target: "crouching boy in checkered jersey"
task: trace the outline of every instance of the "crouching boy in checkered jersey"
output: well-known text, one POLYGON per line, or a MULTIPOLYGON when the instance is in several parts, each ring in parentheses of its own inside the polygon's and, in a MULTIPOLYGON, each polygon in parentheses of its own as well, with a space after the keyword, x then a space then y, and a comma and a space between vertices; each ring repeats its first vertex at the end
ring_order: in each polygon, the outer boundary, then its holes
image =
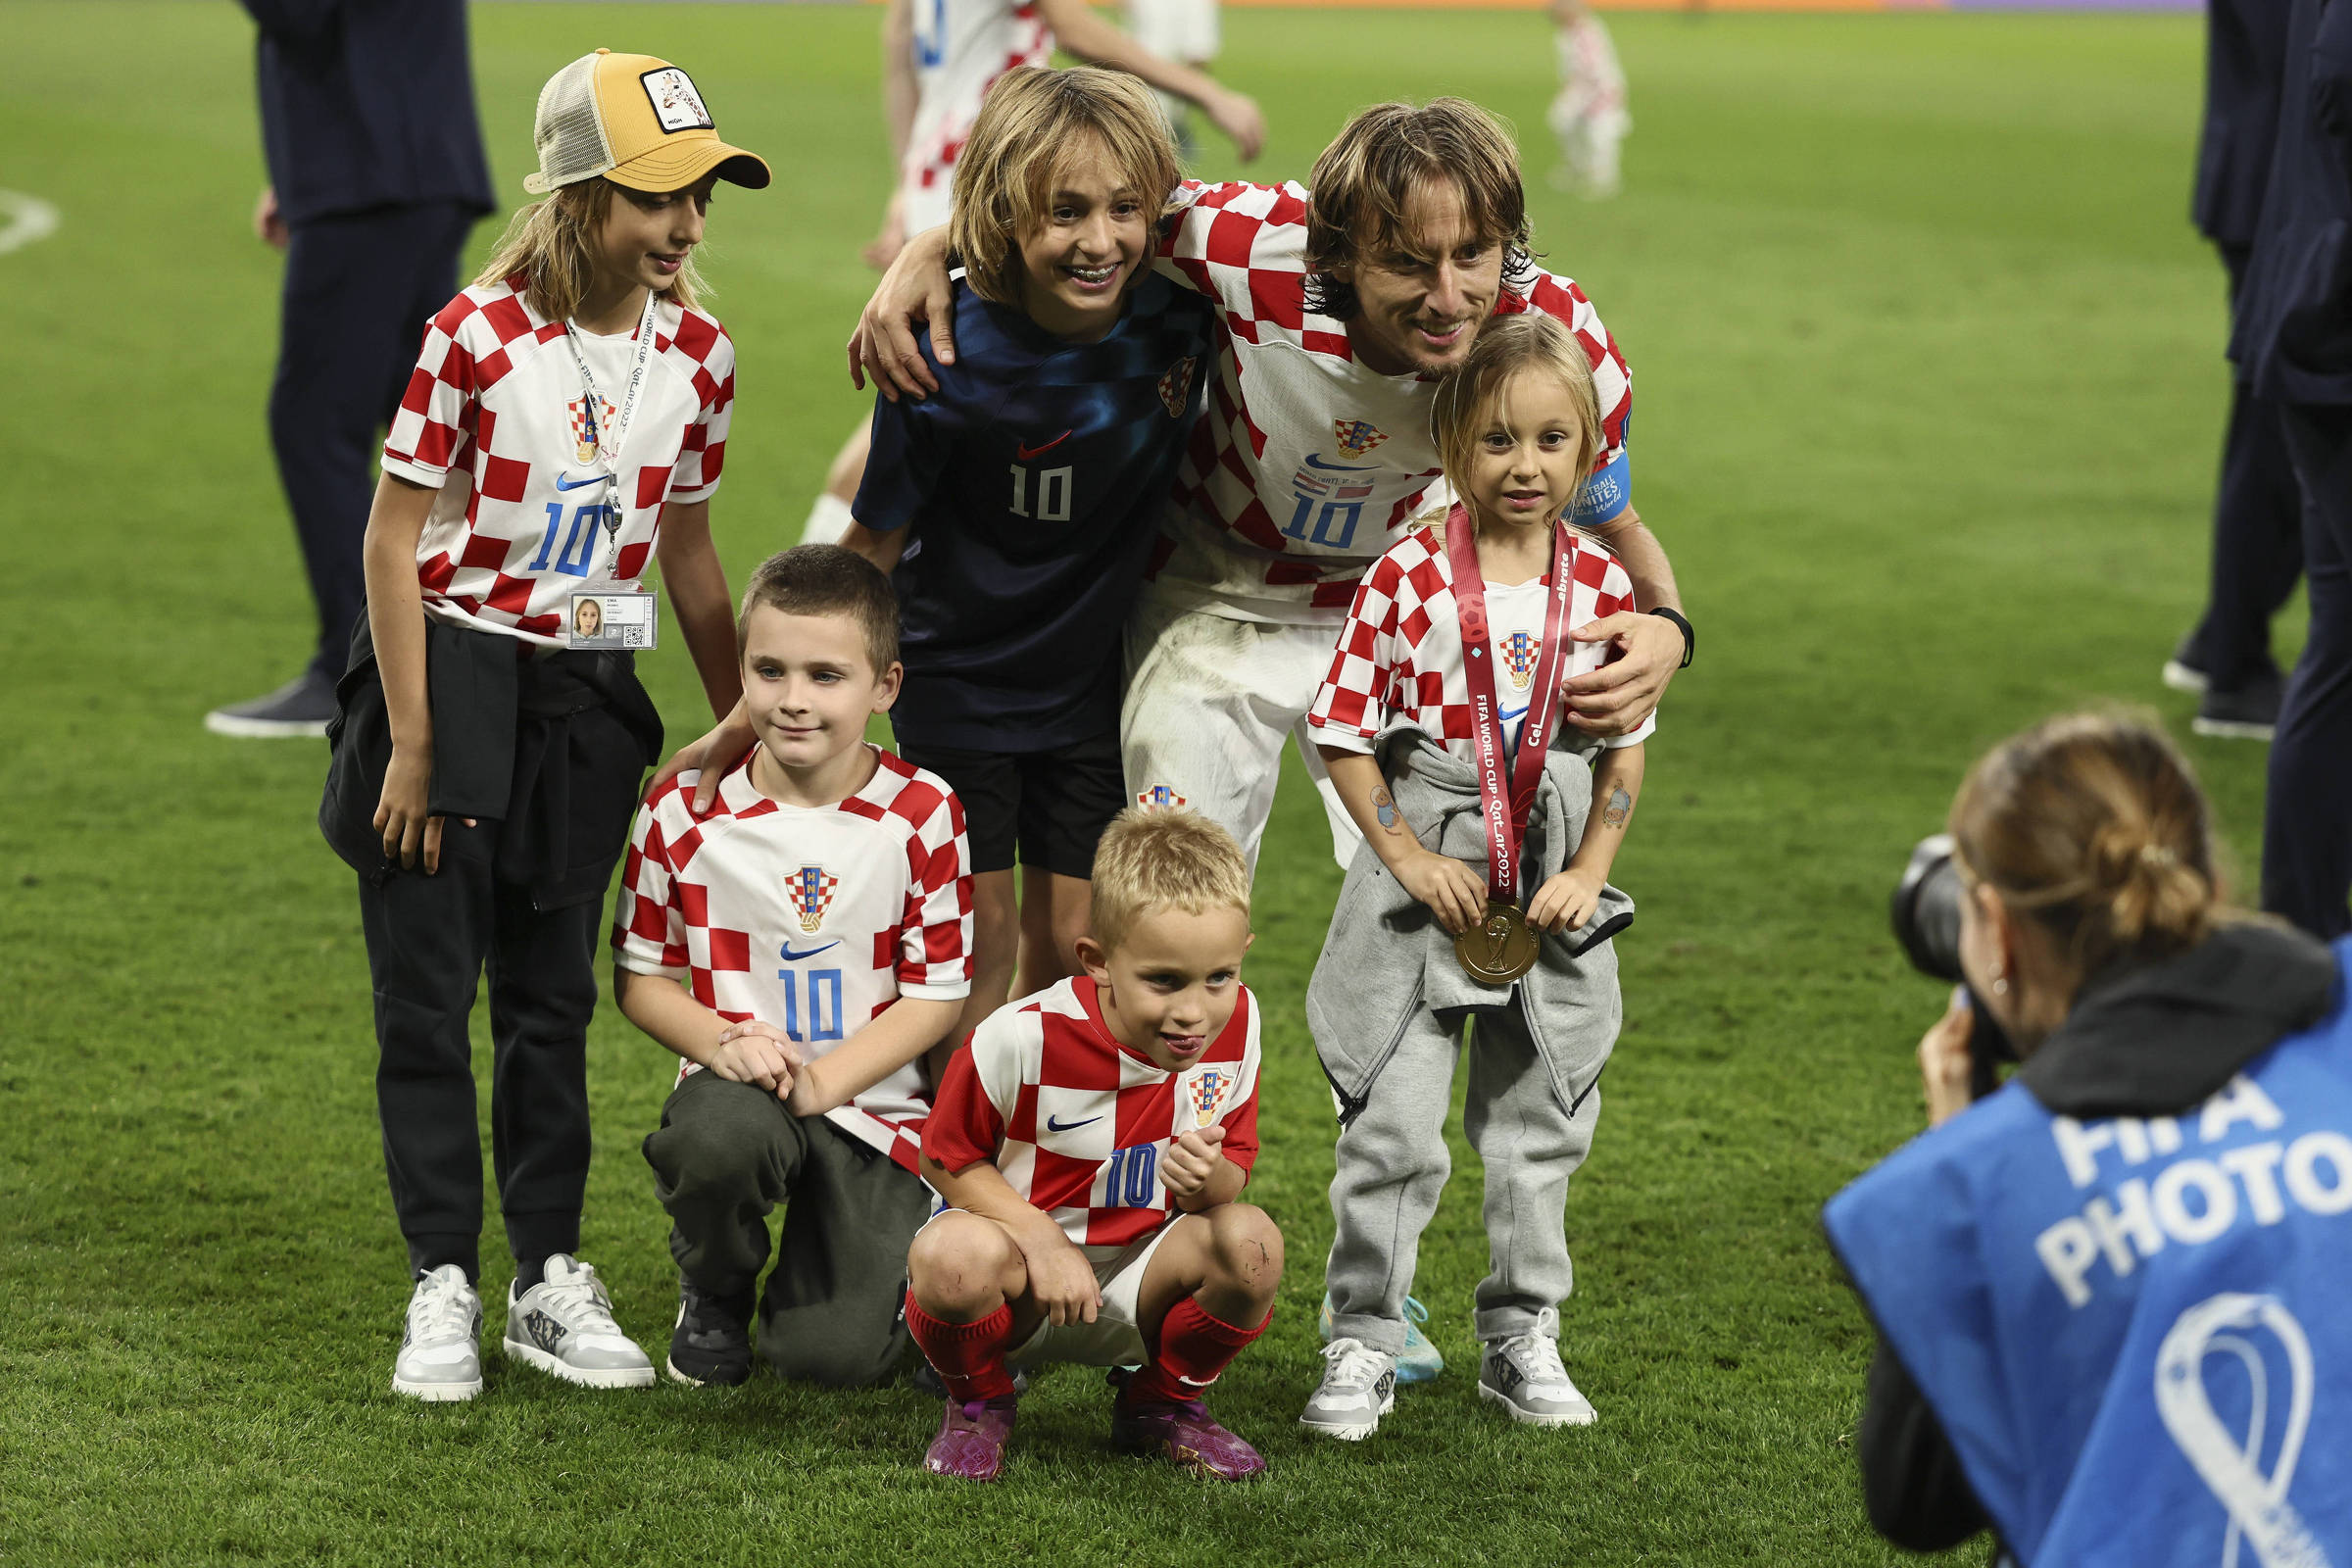
POLYGON ((1201 1393, 1268 1324, 1282 1265, 1282 1237, 1264 1211, 1238 1201, 1257 1151, 1258 1012, 1238 972, 1250 942, 1248 869, 1230 833, 1192 811, 1126 811, 1104 833, 1094 864, 1091 934, 1078 943, 1086 972, 992 1013, 951 1062, 923 1139, 923 1172, 951 1205, 917 1234, 908 1255, 907 1323, 949 1392, 943 1423, 925 1457, 932 1473, 985 1482, 998 1476, 1015 1419, 1013 1369, 1054 1360, 1140 1370, 1113 1370, 1112 1446, 1229 1481, 1262 1472, 1263 1459, 1205 1413, 1201 1393))
POLYGON ((864 741, 867 722, 898 693, 897 607, 887 578, 865 560, 835 546, 803 546, 772 557, 753 574, 737 623, 742 681, 757 743, 727 766, 708 816, 690 809, 699 774, 687 771, 657 792, 638 812, 612 931, 616 999, 627 1017, 684 1060, 657 1131, 644 1140, 682 1278, 667 1371, 683 1384, 742 1384, 751 1373, 754 1292, 770 1248, 766 1215, 785 1202, 779 1260, 760 1299, 759 1350, 782 1376, 844 1387, 888 1380, 907 1354, 897 1308, 906 1249, 932 1205, 914 1166, 929 1100, 920 1058, 951 1031, 969 990, 972 885, 961 806, 944 781, 864 741))

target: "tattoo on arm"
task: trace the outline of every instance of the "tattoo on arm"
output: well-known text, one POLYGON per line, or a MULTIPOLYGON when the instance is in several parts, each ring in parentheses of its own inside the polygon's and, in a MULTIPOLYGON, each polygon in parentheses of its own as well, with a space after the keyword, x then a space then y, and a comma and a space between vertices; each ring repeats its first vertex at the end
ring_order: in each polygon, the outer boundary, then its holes
POLYGON ((1633 798, 1621 783, 1613 786, 1602 815, 1602 823, 1611 828, 1623 828, 1628 821, 1633 805, 1633 798))
POLYGON ((1397 830, 1401 815, 1385 784, 1375 786, 1371 796, 1378 821, 1383 828, 1390 831, 1397 830))

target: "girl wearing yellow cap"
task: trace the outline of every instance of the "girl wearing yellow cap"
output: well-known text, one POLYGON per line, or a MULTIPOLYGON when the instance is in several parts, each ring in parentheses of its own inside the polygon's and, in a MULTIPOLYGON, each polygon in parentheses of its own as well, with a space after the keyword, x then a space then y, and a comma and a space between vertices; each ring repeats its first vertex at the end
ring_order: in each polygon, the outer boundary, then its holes
POLYGON ((503 1345, 511 1357, 576 1384, 604 1388, 651 1385, 651 1361, 618 1328, 598 1273, 576 1256, 590 1145, 583 1060, 603 893, 624 846, 643 771, 661 753, 661 720, 633 671, 633 651, 656 646, 662 617, 644 575, 654 564, 715 713, 739 699, 730 599, 708 527, 732 408, 734 350, 720 323, 698 308, 693 253, 704 237, 712 183, 768 184, 764 162, 720 140, 695 82, 668 61, 597 51, 562 70, 540 94, 535 134, 540 168, 524 184, 547 198, 517 215, 484 273, 433 318, 387 442, 365 546, 368 606, 340 690, 320 827, 357 875, 376 1009, 379 1111, 392 1195, 416 1283, 392 1387, 421 1399, 467 1399, 479 1391, 481 1174, 467 1028, 478 975, 489 972, 495 1172, 514 1270, 503 1345), (603 607, 591 637, 576 607, 592 594, 603 607))

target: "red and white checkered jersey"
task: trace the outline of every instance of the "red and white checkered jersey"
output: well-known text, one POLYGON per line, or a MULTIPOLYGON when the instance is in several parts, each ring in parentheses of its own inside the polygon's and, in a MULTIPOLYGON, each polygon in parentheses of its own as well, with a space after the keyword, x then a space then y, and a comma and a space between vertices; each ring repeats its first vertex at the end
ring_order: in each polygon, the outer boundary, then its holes
POLYGON ((986 93, 1003 74, 1017 67, 1049 67, 1054 42, 1033 0, 913 0, 917 104, 909 131, 901 176, 906 226, 909 234, 945 221, 951 207, 953 169, 974 122, 986 93))
MULTIPOLYGON (((592 481, 607 470, 601 459, 582 455, 586 392, 563 325, 533 312, 520 295, 520 275, 496 285, 468 287, 433 318, 382 453, 385 471, 439 491, 416 549, 425 613, 443 620, 560 647, 571 592, 605 579, 612 544, 602 518, 608 499, 623 508, 615 580, 634 584, 652 556, 662 505, 706 501, 717 487, 734 395, 735 350, 716 319, 663 299, 655 308, 655 345, 624 439, 618 483, 592 481)), ((623 396, 636 353, 634 326, 625 334, 580 337, 608 419, 623 396)))
POLYGON ((1221 1152, 1247 1171, 1256 1156, 1259 1022, 1253 997, 1243 986, 1232 1018, 1197 1063, 1175 1074, 1116 1040, 1102 1017, 1094 980, 1081 974, 999 1009, 983 1022, 950 1063, 923 1139, 924 1152, 953 1172, 992 1160, 1023 1200, 1052 1214, 1069 1239, 1100 1262, 1167 1222, 1177 1211, 1157 1170, 1173 1139, 1201 1125, 1196 1107, 1205 1105, 1226 1130, 1221 1152))
MULTIPOLYGON (((1305 719, 1317 744, 1369 755, 1379 732, 1399 721, 1417 728, 1464 762, 1476 762, 1472 710, 1450 563, 1439 532, 1421 527, 1388 551, 1364 576, 1342 627, 1331 667, 1305 719)), ((1529 705, 1550 584, 1549 572, 1528 583, 1487 588, 1492 657, 1497 676, 1496 705, 1507 744, 1514 745, 1529 705)), ((1571 628, 1634 607, 1631 579, 1608 547, 1571 529, 1573 580, 1565 624, 1571 628)), ((1562 679, 1597 668, 1609 658, 1609 644, 1576 644, 1562 671, 1562 679)), ((1611 748, 1638 744, 1655 731, 1654 710, 1634 732, 1602 742, 1611 748)), ((1585 742, 1581 733, 1563 724, 1557 743, 1575 748, 1585 742)))
MULTIPOLYGON (((726 771, 710 814, 697 820, 690 808, 699 773, 684 772, 643 806, 637 816, 614 911, 613 962, 634 972, 685 981, 696 1000, 733 1022, 759 1018, 803 1043, 808 1059, 819 1058, 904 996, 952 1002, 968 996, 971 978, 972 880, 961 805, 941 778, 878 749, 878 768, 864 787, 830 808, 797 808, 771 800, 753 784, 749 754, 726 771)), ((838 1126, 913 1171, 929 1100, 918 1058, 827 1114, 838 1126)), ((678 1078, 702 1069, 686 1062, 678 1078)))
MULTIPOLYGON (((1307 192, 1301 186, 1185 182, 1160 247, 1158 270, 1213 300, 1227 330, 1206 411, 1196 425, 1174 488, 1177 514, 1167 522, 1169 558, 1155 572, 1160 591, 1180 602, 1214 606, 1231 617, 1289 623, 1337 623, 1362 572, 1425 511, 1449 501, 1429 422, 1436 378, 1376 373, 1356 362, 1343 321, 1308 311, 1304 302, 1307 192)), ((1541 272, 1524 292, 1505 279, 1495 314, 1541 310, 1571 326, 1592 363, 1607 443, 1586 514, 1601 521, 1623 510, 1627 496, 1623 458, 1631 400, 1628 368, 1591 303, 1572 280, 1541 272), (1613 505, 1602 496, 1614 480, 1613 505)))

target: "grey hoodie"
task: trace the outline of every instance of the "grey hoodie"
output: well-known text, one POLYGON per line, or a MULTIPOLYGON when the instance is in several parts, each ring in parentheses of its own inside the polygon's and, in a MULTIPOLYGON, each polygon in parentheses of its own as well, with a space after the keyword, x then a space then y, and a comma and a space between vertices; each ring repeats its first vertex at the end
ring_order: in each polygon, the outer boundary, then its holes
MULTIPOLYGON (((1572 1110, 1601 1074, 1622 1021, 1612 938, 1633 920, 1634 902, 1616 886, 1604 886, 1596 911, 1583 929, 1555 935, 1541 933, 1538 964, 1508 990, 1481 985, 1460 969, 1450 937, 1428 907, 1403 889, 1367 842, 1350 862, 1306 997, 1308 1022, 1345 1126, 1359 1112, 1409 1021, 1418 1011, 1518 1004, 1563 1105, 1572 1110)), ((1486 872, 1488 856, 1476 771, 1409 725, 1393 725, 1375 744, 1396 806, 1423 845, 1486 872)), ((1555 749, 1546 755, 1523 848, 1527 894, 1561 869, 1581 840, 1592 801, 1592 768, 1586 752, 1555 749)))

